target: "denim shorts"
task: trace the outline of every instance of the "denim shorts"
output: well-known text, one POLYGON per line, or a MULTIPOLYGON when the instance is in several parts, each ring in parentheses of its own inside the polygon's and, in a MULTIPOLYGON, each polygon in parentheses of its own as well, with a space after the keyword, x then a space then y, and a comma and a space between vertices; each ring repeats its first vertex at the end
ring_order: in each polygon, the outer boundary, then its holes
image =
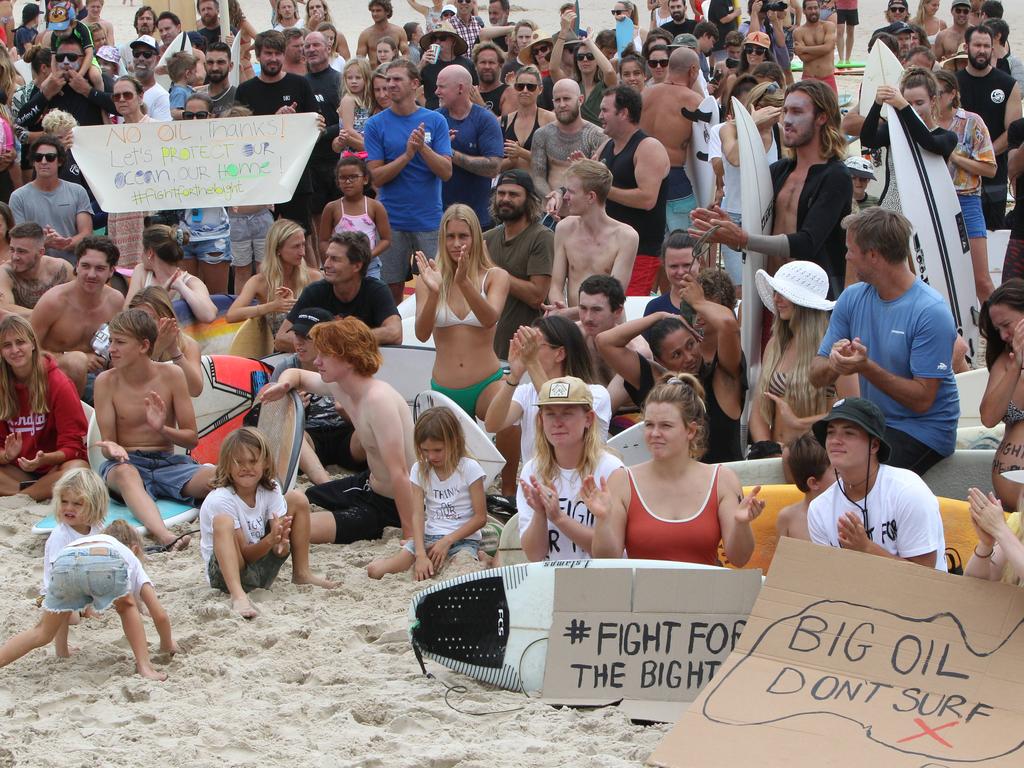
MULTIPOLYGON (((448 552, 446 557, 450 558, 460 551, 466 550, 476 559, 481 541, 478 539, 463 539, 453 543, 448 552)), ((430 535, 424 535, 424 547, 429 550, 430 546, 440 540, 444 536, 430 535)), ((415 556, 415 545, 414 541, 410 539, 403 544, 403 549, 415 556)))
MULTIPOLYGON (((128 594, 128 577, 126 564, 120 556, 90 554, 90 548, 84 547, 78 550, 69 550, 60 554, 52 566, 49 586, 42 606, 49 612, 79 611, 91 604, 98 613, 107 610, 115 600, 128 594)), ((102 544, 98 544, 92 549, 107 549, 102 544)))
POLYGON ((206 264, 214 265, 232 261, 232 250, 230 238, 218 238, 216 239, 191 242, 183 247, 185 259, 195 259, 206 264))
POLYGON ((251 214, 229 214, 231 233, 231 253, 233 267, 243 267, 254 263, 262 263, 264 255, 266 234, 273 223, 273 216, 269 209, 251 214))
POLYGON ((987 231, 980 194, 975 195, 957 195, 963 216, 968 238, 987 238, 987 231))
MULTIPOLYGON (((186 455, 158 452, 145 452, 133 451, 128 453, 128 463, 138 471, 146 491, 153 499, 162 498, 193 504, 193 499, 183 496, 183 489, 202 466, 186 455)), ((113 460, 107 460, 100 466, 99 475, 106 481, 108 473, 120 463, 113 460)))

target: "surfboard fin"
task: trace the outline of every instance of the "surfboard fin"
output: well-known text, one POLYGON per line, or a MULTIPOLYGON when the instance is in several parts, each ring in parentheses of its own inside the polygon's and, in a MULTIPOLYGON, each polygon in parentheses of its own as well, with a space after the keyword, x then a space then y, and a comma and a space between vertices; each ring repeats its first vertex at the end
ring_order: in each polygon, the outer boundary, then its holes
POLYGON ((686 108, 681 108, 680 112, 682 116, 694 122, 702 122, 707 123, 711 121, 713 115, 709 112, 705 112, 698 110, 690 110, 686 108))

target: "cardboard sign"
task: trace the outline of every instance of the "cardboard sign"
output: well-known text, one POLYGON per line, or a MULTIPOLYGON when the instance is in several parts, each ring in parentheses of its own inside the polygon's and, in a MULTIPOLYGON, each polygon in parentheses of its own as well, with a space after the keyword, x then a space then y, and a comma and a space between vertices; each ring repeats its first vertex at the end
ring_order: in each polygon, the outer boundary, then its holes
POLYGON ((666 767, 756 764, 761 768, 802 766, 916 768, 979 764, 1001 768, 1024 765, 1024 589, 945 573, 918 565, 784 538, 735 652, 649 759, 648 765, 666 767))
POLYGON ((290 201, 319 134, 314 113, 284 115, 79 127, 74 129, 75 157, 102 208, 111 214, 166 209, 242 206, 290 201))
POLYGON ((599 705, 621 702, 633 718, 672 722, 715 674, 735 646, 762 583, 761 571, 699 570, 584 570, 564 569, 555 574, 554 611, 545 667, 543 699, 550 704, 599 705))

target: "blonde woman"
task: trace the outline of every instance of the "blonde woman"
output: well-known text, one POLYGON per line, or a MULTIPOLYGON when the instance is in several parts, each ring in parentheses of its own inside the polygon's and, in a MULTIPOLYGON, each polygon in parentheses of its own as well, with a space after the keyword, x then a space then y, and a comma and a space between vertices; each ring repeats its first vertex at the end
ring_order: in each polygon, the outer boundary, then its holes
POLYGON ((433 334, 436 351, 431 387, 453 399, 472 417, 484 418, 489 404, 502 383, 503 370, 493 350, 495 330, 509 291, 509 277, 506 271, 493 265, 486 251, 479 221, 471 207, 456 203, 448 208, 439 225, 438 259, 429 259, 419 250, 415 255, 420 274, 416 284, 416 309, 415 332, 419 341, 427 341, 433 334))
POLYGON ((200 348, 196 341, 181 331, 175 314, 170 296, 166 290, 159 286, 149 286, 135 295, 128 306, 129 309, 140 309, 152 317, 157 324, 158 335, 151 354, 153 361, 171 363, 183 371, 190 397, 196 398, 202 393, 204 380, 202 369, 200 348))
POLYGON ((367 60, 363 58, 354 58, 346 62, 342 71, 341 98, 338 113, 340 118, 339 133, 331 146, 339 153, 345 150, 360 152, 364 150, 363 130, 367 121, 373 112, 372 71, 367 60))
POLYGON ((784 445, 810 430, 811 426, 828 412, 837 396, 854 396, 859 392, 855 376, 840 376, 834 388, 822 389, 811 385, 809 374, 810 367, 828 327, 830 314, 835 302, 828 300, 828 276, 819 265, 806 261, 791 261, 782 266, 773 277, 763 270, 758 270, 755 282, 763 304, 774 316, 772 334, 764 351, 760 376, 753 396, 749 427, 750 439, 755 442, 769 441, 784 445))
MULTIPOLYGON (((1022 523, 1022 509, 1024 494, 1018 502, 1018 510, 1007 520, 999 499, 991 492, 987 495, 975 486, 967 491, 972 524, 979 539, 973 554, 963 573, 968 576, 1019 586, 1024 585, 1024 527, 1022 523)), ((1001 474, 1006 481, 1017 484, 1024 483, 1024 470, 1011 470, 1001 474)))
POLYGON ((947 28, 947 23, 937 16, 940 8, 940 0, 919 0, 916 13, 910 23, 922 28, 927 36, 929 46, 935 44, 939 32, 947 28))
POLYGON ((269 325, 271 335, 275 337, 285 317, 295 303, 296 298, 305 287, 319 278, 319 272, 305 263, 305 230, 296 222, 286 219, 278 219, 271 227, 267 234, 264 259, 260 268, 260 272, 248 281, 227 312, 226 319, 230 324, 252 318, 264 318, 269 325))

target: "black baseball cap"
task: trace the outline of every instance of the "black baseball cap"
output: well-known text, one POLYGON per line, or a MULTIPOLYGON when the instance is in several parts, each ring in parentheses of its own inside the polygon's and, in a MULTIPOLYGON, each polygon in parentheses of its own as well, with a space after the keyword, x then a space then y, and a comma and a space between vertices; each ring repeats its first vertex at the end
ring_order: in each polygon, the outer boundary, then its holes
POLYGON ((891 454, 891 449, 884 436, 886 427, 885 416, 876 404, 864 398, 856 397, 850 397, 836 401, 828 414, 814 424, 812 429, 817 440, 824 446, 826 437, 828 423, 834 421, 841 420, 850 422, 865 430, 869 436, 879 439, 878 460, 883 464, 891 454))
POLYGON ((329 322, 334 320, 334 315, 326 309, 315 307, 303 309, 292 324, 292 331, 297 334, 303 337, 308 337, 310 330, 316 325, 322 322, 329 322))
POLYGON ((537 197, 536 189, 532 178, 528 172, 522 169, 513 169, 503 172, 498 178, 495 188, 504 184, 511 184, 520 186, 532 197, 537 197))
POLYGON ((25 25, 32 21, 41 15, 41 12, 38 4, 29 2, 22 8, 22 24, 25 25))

